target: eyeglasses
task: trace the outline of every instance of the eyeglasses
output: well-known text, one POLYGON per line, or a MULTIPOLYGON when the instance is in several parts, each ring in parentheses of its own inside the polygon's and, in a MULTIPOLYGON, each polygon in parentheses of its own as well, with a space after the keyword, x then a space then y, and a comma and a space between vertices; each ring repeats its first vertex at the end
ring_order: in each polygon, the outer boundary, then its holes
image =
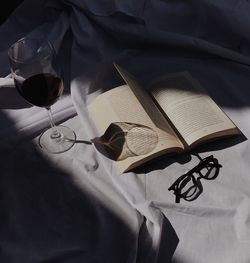
POLYGON ((214 179, 218 176, 220 168, 223 166, 219 164, 217 159, 212 155, 209 156, 203 159, 198 155, 196 153, 196 155, 200 160, 199 164, 186 173, 180 176, 168 189, 170 191, 174 191, 176 198, 175 203, 179 203, 181 198, 187 201, 191 201, 194 200, 202 193, 203 189, 201 182, 200 183, 201 179, 209 180, 213 180, 214 179), (194 176, 198 174, 198 177, 194 176))

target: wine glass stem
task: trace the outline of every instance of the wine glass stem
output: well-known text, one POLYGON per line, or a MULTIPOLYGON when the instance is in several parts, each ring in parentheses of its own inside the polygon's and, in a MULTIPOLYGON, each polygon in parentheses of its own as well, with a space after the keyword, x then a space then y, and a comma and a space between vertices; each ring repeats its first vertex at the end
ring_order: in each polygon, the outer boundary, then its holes
POLYGON ((51 108, 49 107, 45 108, 47 109, 47 111, 49 118, 52 132, 50 136, 52 140, 53 139, 60 139, 62 138, 62 134, 59 132, 58 131, 55 124, 54 124, 51 108))

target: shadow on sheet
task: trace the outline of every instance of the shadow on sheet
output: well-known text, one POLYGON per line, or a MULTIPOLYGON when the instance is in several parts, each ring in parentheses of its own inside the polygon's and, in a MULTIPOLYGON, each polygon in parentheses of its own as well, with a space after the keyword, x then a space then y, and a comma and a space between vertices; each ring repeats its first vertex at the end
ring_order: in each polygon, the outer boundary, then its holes
MULTIPOLYGON (((1 160, 0 189, 0 211, 1 216, 0 227, 0 262, 23 262, 27 263, 44 262, 101 262, 114 263, 126 261, 131 262, 151 262, 158 257, 157 262, 169 262, 179 241, 169 221, 165 218, 161 226, 161 235, 158 248, 152 248, 150 233, 147 219, 137 212, 114 187, 107 176, 104 184, 93 174, 87 175, 84 166, 79 168, 79 162, 77 169, 83 171, 79 176, 86 185, 86 190, 74 180, 74 157, 61 159, 68 163, 72 173, 61 168, 58 163, 54 163, 47 157, 40 152, 32 141, 25 140, 16 132, 16 140, 9 143, 7 138, 1 138, 0 156, 1 160), (117 212, 123 207, 123 216, 117 212), (100 193, 99 199, 95 193, 100 193), (90 176, 94 180, 89 181, 90 176), (108 192, 104 193, 104 188, 107 192, 108 184, 108 192)), ((11 125, 11 120, 0 111, 1 118, 11 125)))

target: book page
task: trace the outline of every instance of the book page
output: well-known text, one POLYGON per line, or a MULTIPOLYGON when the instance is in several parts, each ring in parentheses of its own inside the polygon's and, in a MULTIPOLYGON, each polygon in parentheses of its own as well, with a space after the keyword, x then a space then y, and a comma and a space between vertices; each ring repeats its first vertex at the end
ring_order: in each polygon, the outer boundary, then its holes
POLYGON ((177 137, 174 131, 170 125, 169 124, 167 120, 162 114, 157 105, 155 104, 150 95, 143 87, 141 87, 134 77, 120 66, 116 64, 115 65, 116 69, 117 69, 121 76, 130 88, 152 121, 158 128, 164 130, 168 133, 174 134, 177 137))
POLYGON ((131 90, 126 84, 103 93, 98 96, 89 104, 88 109, 91 117, 100 135, 103 135, 111 123, 124 123, 128 126, 130 124, 134 127, 147 127, 157 134, 157 142, 149 153, 143 150, 149 148, 149 140, 141 132, 138 137, 140 141, 130 140, 130 144, 127 140, 127 147, 129 147, 131 152, 133 152, 133 156, 128 153, 129 151, 121 152, 121 155, 127 154, 123 160, 118 160, 116 163, 121 167, 120 171, 124 171, 135 163, 141 164, 142 160, 150 158, 167 149, 175 151, 177 149, 183 149, 183 146, 170 129, 168 133, 158 128, 150 118, 131 90), (136 152, 135 145, 139 145, 136 152))
POLYGON ((203 139, 229 135, 233 134, 237 131, 236 127, 233 123, 211 98, 206 94, 195 80, 187 73, 180 73, 166 76, 151 84, 150 91, 157 102, 176 128, 180 134, 189 146, 194 143, 203 139))

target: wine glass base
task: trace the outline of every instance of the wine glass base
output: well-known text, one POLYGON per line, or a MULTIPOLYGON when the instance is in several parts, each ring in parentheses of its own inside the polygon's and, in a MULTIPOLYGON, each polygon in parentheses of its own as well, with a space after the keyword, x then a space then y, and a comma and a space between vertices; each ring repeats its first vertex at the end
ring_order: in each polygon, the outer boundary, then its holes
POLYGON ((46 130, 40 135, 39 140, 39 144, 42 149, 50 153, 61 153, 65 152, 70 149, 74 145, 76 140, 76 136, 75 132, 71 129, 65 126, 60 125, 55 127, 57 131, 59 136, 55 137, 51 136, 53 131, 52 128, 50 128, 46 130))

